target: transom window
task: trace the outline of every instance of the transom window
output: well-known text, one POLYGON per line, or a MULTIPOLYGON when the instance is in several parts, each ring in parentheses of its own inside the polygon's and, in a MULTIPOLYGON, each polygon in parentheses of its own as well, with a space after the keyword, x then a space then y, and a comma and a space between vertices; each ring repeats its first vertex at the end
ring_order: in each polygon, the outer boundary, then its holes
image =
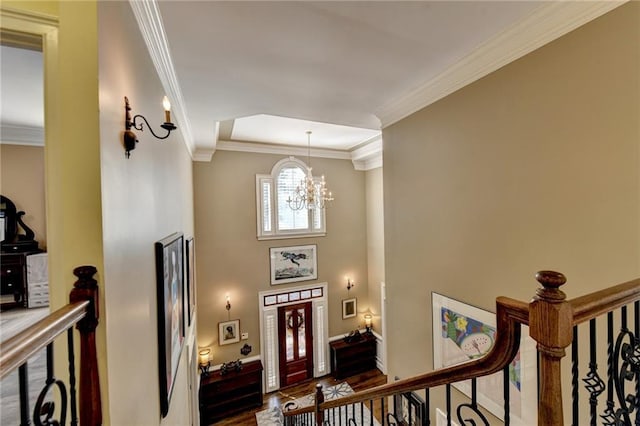
POLYGON ((290 238, 312 236, 325 235, 325 213, 324 209, 303 208, 299 210, 295 210, 290 207, 287 200, 294 197, 296 189, 304 181, 307 171, 307 164, 293 157, 288 157, 275 164, 270 175, 256 175, 257 225, 257 233, 258 239, 290 238))

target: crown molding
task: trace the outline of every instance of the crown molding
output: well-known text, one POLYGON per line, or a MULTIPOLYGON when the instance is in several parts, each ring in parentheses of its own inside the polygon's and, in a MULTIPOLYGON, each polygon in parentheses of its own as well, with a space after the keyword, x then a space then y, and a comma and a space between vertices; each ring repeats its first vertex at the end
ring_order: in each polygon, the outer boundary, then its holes
POLYGON ((38 146, 44 146, 45 142, 44 131, 44 127, 20 126, 4 124, 0 126, 0 143, 4 144, 38 146))
POLYGON ((215 149, 217 138, 217 130, 215 140, 196 144, 193 135, 184 100, 172 60, 160 11, 156 0, 128 0, 159 78, 164 89, 172 104, 172 110, 183 136, 184 142, 193 160, 198 161, 204 161, 196 159, 207 155, 202 153, 210 151, 209 160, 215 149))
POLYGON ((370 140, 366 145, 363 145, 351 152, 351 157, 355 170, 367 171, 372 169, 382 167, 383 163, 382 158, 382 149, 383 145, 382 136, 380 135, 370 140))
POLYGON ((558 1, 546 2, 529 15, 486 42, 473 52, 434 78, 426 82, 415 90, 380 108, 376 113, 382 124, 382 128, 389 126, 429 105, 462 88, 554 40, 627 2, 628 1, 558 1))
MULTIPOLYGON (((280 145, 259 143, 235 141, 218 141, 216 148, 218 150, 255 153, 266 154, 289 155, 304 157, 308 156, 309 152, 308 148, 304 147, 299 147, 287 145, 280 145)), ((310 157, 350 160, 351 156, 349 152, 340 150, 320 149, 310 149, 310 157)))
MULTIPOLYGON (((362 145, 357 149, 350 151, 323 149, 311 149, 310 156, 316 158, 324 158, 344 160, 351 160, 355 170, 364 171, 382 167, 382 136, 377 136, 369 141, 366 145, 362 145)), ((249 142, 220 140, 217 144, 216 150, 264 154, 270 154, 290 156, 306 157, 310 154, 307 148, 287 145, 279 145, 249 142)), ((193 160, 198 161, 210 161, 211 156, 206 158, 203 156, 201 160, 193 160)))

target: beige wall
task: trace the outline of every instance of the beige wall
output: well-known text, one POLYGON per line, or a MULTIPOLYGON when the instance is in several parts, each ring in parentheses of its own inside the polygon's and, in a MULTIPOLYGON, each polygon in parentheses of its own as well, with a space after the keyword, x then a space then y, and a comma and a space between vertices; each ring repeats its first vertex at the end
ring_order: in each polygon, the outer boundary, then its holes
POLYGON ((250 334, 248 342, 253 348, 252 356, 260 354, 258 303, 258 291, 312 283, 308 281, 270 287, 269 247, 317 244, 318 264, 318 282, 327 282, 329 287, 329 336, 345 333, 363 324, 362 314, 353 319, 341 320, 341 300, 347 298, 345 276, 353 277, 357 283, 350 295, 358 298, 358 311, 368 309, 365 197, 365 173, 355 171, 350 161, 312 158, 314 173, 326 175, 328 187, 333 191, 336 199, 327 211, 327 233, 326 237, 258 241, 256 237, 256 211, 255 174, 269 174, 273 166, 283 156, 217 151, 210 163, 195 163, 194 168, 195 210, 198 287, 198 345, 212 347, 212 360, 214 364, 241 358, 239 350, 244 342, 218 347, 218 328, 219 321, 226 321, 225 294, 229 293, 232 302, 231 319, 240 319, 241 330, 250 334))
POLYGON ((388 375, 406 377, 432 368, 431 292, 436 292, 493 311, 496 296, 503 295, 529 301, 538 286, 533 275, 540 269, 555 269, 568 275, 565 291, 571 297, 640 276, 640 3, 631 2, 397 123, 384 130, 385 252, 390 361, 388 375))
MULTIPOLYGON (((98 6, 100 105, 100 140, 104 241, 104 277, 109 375, 109 390, 111 425, 190 425, 188 370, 190 348, 187 344, 182 353, 168 415, 165 419, 161 419, 159 402, 156 285, 154 242, 180 230, 187 236, 193 235, 193 208, 192 163, 179 130, 166 140, 158 141, 147 130, 137 132, 139 142, 128 160, 122 145, 124 125, 124 96, 128 96, 134 113, 144 114, 157 128, 164 117, 161 102, 165 95, 140 34, 128 2, 100 2, 98 6)), ((194 325, 187 332, 186 344, 193 341, 194 325)))
POLYGON ((373 328, 377 333, 381 334, 381 282, 385 281, 384 254, 384 229, 383 186, 383 168, 378 168, 366 172, 366 207, 367 241, 368 281, 369 286, 368 291, 370 303, 371 311, 373 315, 373 328))
POLYGON ((18 211, 22 210, 26 213, 22 218, 26 225, 33 230, 39 243, 39 247, 43 249, 47 248, 46 233, 46 226, 44 164, 44 147, 38 146, 28 146, 0 144, 0 193, 15 202, 18 211))

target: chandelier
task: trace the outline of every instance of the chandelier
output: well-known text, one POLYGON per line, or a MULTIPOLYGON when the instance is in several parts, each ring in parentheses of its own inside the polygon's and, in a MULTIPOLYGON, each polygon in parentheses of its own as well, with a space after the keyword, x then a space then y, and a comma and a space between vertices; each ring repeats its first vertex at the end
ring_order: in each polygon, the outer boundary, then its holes
POLYGON ((326 187, 324 175, 318 180, 313 179, 310 157, 310 139, 311 131, 307 131, 308 145, 308 151, 307 172, 305 177, 296 188, 293 195, 288 196, 287 203, 292 210, 300 210, 304 208, 311 209, 324 209, 328 203, 334 200, 331 192, 326 187))

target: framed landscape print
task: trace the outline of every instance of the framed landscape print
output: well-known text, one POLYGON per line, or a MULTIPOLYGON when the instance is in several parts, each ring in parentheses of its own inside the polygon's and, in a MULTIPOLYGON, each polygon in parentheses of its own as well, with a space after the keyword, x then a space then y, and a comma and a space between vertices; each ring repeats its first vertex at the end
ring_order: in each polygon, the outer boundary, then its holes
POLYGON ((317 252, 316 245, 306 245, 304 246, 296 246, 288 247, 270 248, 271 280, 271 285, 275 285, 280 284, 317 279, 317 252))
POLYGON ((156 270, 157 284, 158 344, 159 380, 161 411, 163 418, 167 415, 184 340, 184 311, 183 250, 183 233, 175 233, 155 243, 156 270))
MULTIPOLYGON (((434 369, 446 367, 483 357, 492 349, 495 340, 496 328, 495 314, 433 292, 432 297, 434 369)), ((520 426, 537 424, 537 353, 534 340, 529 337, 528 327, 522 325, 522 334, 519 351, 509 367, 510 424, 520 426)), ((501 420, 504 416, 504 373, 500 372, 489 376, 477 378, 477 402, 501 420)), ((453 387, 470 397, 471 393, 471 380, 454 383, 453 387)))

